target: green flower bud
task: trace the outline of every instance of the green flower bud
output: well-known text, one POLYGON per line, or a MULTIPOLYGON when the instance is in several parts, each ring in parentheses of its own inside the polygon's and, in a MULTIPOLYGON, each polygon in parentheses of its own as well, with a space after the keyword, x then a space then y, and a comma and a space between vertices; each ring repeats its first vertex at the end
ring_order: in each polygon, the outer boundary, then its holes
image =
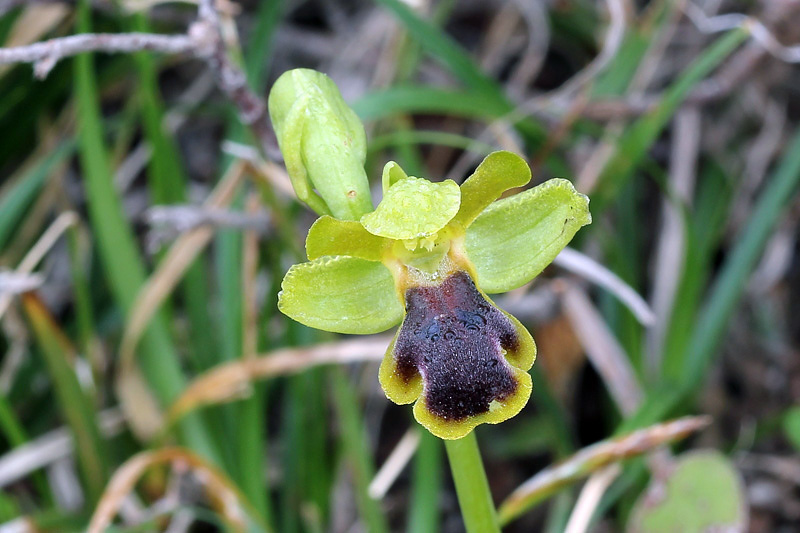
POLYGON ((282 74, 272 88, 268 102, 269 112, 292 184, 298 197, 320 214, 330 214, 341 220, 359 220, 361 216, 373 210, 364 165, 366 154, 366 135, 362 124, 355 113, 348 107, 333 81, 324 74, 308 69, 295 69, 282 74))

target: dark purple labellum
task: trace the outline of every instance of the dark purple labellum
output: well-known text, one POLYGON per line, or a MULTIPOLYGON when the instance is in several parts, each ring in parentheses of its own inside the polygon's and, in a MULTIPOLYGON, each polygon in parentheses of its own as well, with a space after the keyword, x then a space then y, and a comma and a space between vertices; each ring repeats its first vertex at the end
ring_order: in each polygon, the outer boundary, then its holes
POLYGON ((404 381, 409 382, 419 371, 425 383, 424 402, 429 411, 443 419, 457 421, 489 411, 491 402, 506 399, 518 389, 518 383, 504 357, 504 350, 516 350, 520 342, 513 323, 479 292, 470 276, 465 272, 459 271, 446 278, 440 285, 413 287, 406 291, 406 316, 395 343, 395 357, 397 372, 404 381))

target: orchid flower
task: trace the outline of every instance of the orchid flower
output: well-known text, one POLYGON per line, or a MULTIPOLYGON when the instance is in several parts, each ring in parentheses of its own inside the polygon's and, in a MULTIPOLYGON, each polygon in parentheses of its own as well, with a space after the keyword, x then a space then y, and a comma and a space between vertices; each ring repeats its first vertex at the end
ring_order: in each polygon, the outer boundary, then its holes
POLYGON ((532 175, 523 158, 506 151, 490 153, 461 186, 450 180, 435 182, 407 175, 394 161, 385 165, 382 176, 383 197, 375 210, 364 206, 364 182, 358 172, 350 182, 309 155, 320 143, 318 130, 314 142, 306 143, 302 133, 323 123, 340 126, 329 129, 328 144, 349 152, 344 158, 351 167, 363 166, 363 151, 353 155, 354 139, 362 139, 363 127, 353 129, 352 110, 339 104, 341 96, 327 77, 315 72, 304 76, 324 76, 311 84, 313 97, 299 90, 296 78, 286 101, 297 107, 281 114, 272 110, 279 105, 270 95, 270 112, 291 174, 290 160, 296 161, 293 182, 304 182, 298 192, 312 197, 322 215, 310 228, 306 242, 307 262, 292 266, 283 280, 278 305, 284 314, 309 327, 346 334, 373 334, 401 324, 380 365, 379 379, 386 396, 397 404, 413 404, 414 417, 433 434, 444 439, 460 439, 480 423, 499 423, 518 414, 527 402, 533 386, 528 372, 536 356, 536 346, 530 334, 518 320, 496 306, 487 294, 506 292, 526 284, 541 272, 582 227, 591 222, 587 197, 577 192, 569 181, 558 178, 499 200, 507 190, 526 186, 532 175), (318 184, 328 178, 339 190, 333 196, 318 184), (326 107, 307 103, 314 98, 334 102, 326 107), (295 122, 290 127, 285 117, 293 113, 295 122), (316 92, 321 85, 336 92, 316 92), (315 161, 315 171, 302 161, 315 161), (290 157, 286 152, 302 146, 290 157))

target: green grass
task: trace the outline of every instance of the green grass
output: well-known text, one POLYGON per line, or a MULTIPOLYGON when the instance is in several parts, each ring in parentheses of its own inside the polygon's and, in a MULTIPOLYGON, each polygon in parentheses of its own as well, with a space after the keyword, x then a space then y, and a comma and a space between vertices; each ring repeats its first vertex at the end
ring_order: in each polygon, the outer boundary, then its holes
MULTIPOLYGON (((25 353, 6 394, 0 395, 0 458, 56 427, 66 426, 75 439, 78 479, 87 503, 74 513, 59 510, 47 472, 37 471, 7 488, 0 499, 0 524, 23 512, 42 530, 82 531, 110 478, 134 452, 170 444, 184 445, 221 468, 253 510, 257 530, 299 533, 326 531, 344 520, 370 531, 435 532, 454 522, 457 497, 470 523, 486 531, 494 527, 492 500, 499 502, 517 485, 544 465, 565 458, 595 440, 706 408, 699 395, 716 382, 732 322, 752 300, 746 289, 767 242, 793 209, 800 179, 800 135, 794 115, 786 118, 795 135, 778 151, 747 215, 732 222, 745 177, 738 175, 761 120, 752 112, 724 146, 702 137, 695 191, 682 210, 687 250, 666 329, 662 365, 652 376, 644 372, 646 330, 611 294, 592 292, 607 324, 646 385, 644 402, 637 414, 622 418, 591 370, 573 370, 566 392, 557 388, 540 361, 532 370, 534 389, 530 405, 512 422, 478 430, 478 442, 444 443, 424 432, 417 451, 382 502, 368 497, 368 483, 412 420, 407 406, 389 408, 378 388, 375 368, 318 368, 254 383, 245 397, 186 416, 173 430, 155 440, 129 431, 108 439, 98 429, 96 413, 123 401, 115 393, 120 338, 137 295, 165 254, 145 252, 146 227, 139 215, 147 206, 194 203, 211 188, 235 160, 220 149, 223 139, 258 146, 220 90, 199 104, 176 136, 166 131, 163 117, 203 66, 202 60, 143 52, 131 55, 83 55, 62 61, 44 81, 32 79, 29 66, 14 67, 0 76, 0 268, 14 268, 54 216, 69 209, 81 219, 37 268, 48 277, 45 289, 17 299, 1 319, 0 352, 22 345, 25 353), (118 166, 139 142, 148 143, 153 153, 128 190, 120 192, 113 179, 118 166), (455 465, 486 462, 488 478, 472 467, 448 469, 447 448, 455 465), (74 361, 91 368, 90 377, 77 373, 74 361), (593 404, 589 416, 580 396, 593 404)), ((673 145, 672 121, 693 91, 735 55, 749 36, 742 29, 707 38, 690 52, 673 42, 657 64, 667 74, 645 92, 662 95, 650 112, 617 120, 617 134, 609 135, 606 122, 581 117, 579 104, 632 98, 632 82, 671 23, 681 19, 672 2, 660 1, 629 20, 623 44, 611 63, 576 98, 575 117, 526 117, 505 89, 509 71, 524 51, 526 25, 509 32, 507 46, 522 43, 495 77, 480 66, 492 17, 478 18, 456 2, 440 2, 429 16, 397 0, 380 0, 372 8, 393 25, 379 51, 398 67, 379 87, 340 58, 332 70, 353 97, 352 106, 369 127, 368 170, 377 189, 383 163, 395 159, 412 175, 427 176, 456 162, 465 150, 480 156, 498 148, 497 140, 474 135, 502 123, 512 126, 501 139, 519 143, 529 161, 543 159, 534 171, 536 181, 554 175, 576 179, 598 139, 610 142, 611 152, 590 195, 594 221, 572 245, 590 253, 646 297, 651 293, 654 242, 660 237, 655 207, 671 194, 665 150, 673 145)), ((244 354, 244 233, 238 228, 216 229, 212 243, 195 261, 151 321, 137 347, 135 363, 163 412, 204 370, 254 354, 244 354)), ((277 293, 288 266, 305 260, 304 237, 314 215, 266 179, 248 175, 230 209, 242 215, 251 196, 271 221, 259 236, 257 251, 258 353, 339 339, 295 324, 276 310, 277 293)), ((230 57, 245 70, 252 90, 265 96, 280 67, 329 65, 288 48, 283 25, 321 32, 294 3, 280 2, 244 3, 238 21, 241 44, 230 57)), ((549 10, 550 48, 537 83, 551 84, 575 74, 594 57, 607 22, 592 2, 576 1, 549 10)), ((84 0, 53 36, 93 30, 180 32, 183 26, 154 11, 134 14, 94 9, 84 0)), ((619 530, 644 484, 647 467, 634 461, 606 495, 596 514, 619 530)), ((570 485, 507 530, 562 531, 572 511, 578 486, 570 485)), ((791 345, 776 293, 756 313, 767 334, 754 326, 745 332, 756 347, 791 345)), ((788 404, 763 419, 755 446, 766 441, 788 453, 783 431, 797 444, 796 409, 788 404)), ((738 89, 702 112, 706 128, 742 113, 742 93, 738 89)), ((137 487, 139 500, 150 506, 169 484, 168 470, 152 470, 137 487)), ((214 502, 191 502, 203 522, 221 525, 214 502)), ((360 4, 319 35, 333 34, 367 13, 360 4)), ((554 276, 574 281, 553 267, 529 290, 545 295, 554 276)), ((0 15, 0 39, 7 39, 19 14, 0 15)), ((713 447, 727 451, 736 443, 710 436, 713 447)), ((548 328, 538 317, 525 323, 534 330, 548 328)), ((169 12, 193 17, 190 5, 169 12)), ((164 528, 157 519, 142 528, 164 528)), ((136 531, 118 524, 114 531, 136 531)))

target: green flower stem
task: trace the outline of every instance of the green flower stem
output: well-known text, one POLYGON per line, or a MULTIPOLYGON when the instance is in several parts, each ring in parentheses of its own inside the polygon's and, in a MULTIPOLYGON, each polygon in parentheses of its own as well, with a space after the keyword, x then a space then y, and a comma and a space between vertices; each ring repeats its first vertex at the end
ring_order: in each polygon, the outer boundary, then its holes
POLYGON ((500 532, 496 511, 493 503, 476 438, 474 431, 469 433, 463 438, 455 440, 445 440, 446 448, 460 506, 466 529, 468 533, 485 533, 500 532))

